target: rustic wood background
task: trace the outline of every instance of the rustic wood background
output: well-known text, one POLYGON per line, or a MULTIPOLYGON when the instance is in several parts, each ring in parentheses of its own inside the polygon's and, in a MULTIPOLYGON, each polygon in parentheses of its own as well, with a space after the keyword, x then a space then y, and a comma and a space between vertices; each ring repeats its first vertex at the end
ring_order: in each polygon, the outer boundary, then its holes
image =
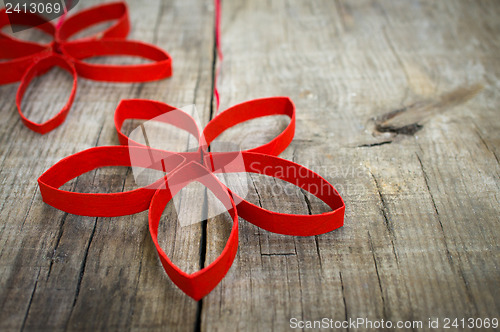
MULTIPOLYGON (((35 180, 59 159, 89 147, 119 144, 112 121, 115 107, 122 98, 148 98, 179 106, 195 103, 204 125, 218 112, 213 108, 214 42, 214 9, 211 1, 191 0, 129 0, 132 29, 130 38, 151 42, 167 50, 174 59, 174 77, 162 81, 142 84, 112 84, 79 79, 78 94, 65 124, 43 137, 23 127, 14 105, 17 84, 0 86, 0 281, 0 331, 119 330, 244 331, 289 330, 289 319, 312 320, 326 317, 338 320, 360 317, 395 321, 479 317, 500 317, 500 289, 499 159, 500 149, 500 3, 496 1, 400 1, 288 0, 224 1, 222 5, 222 46, 224 54, 219 83, 222 109, 253 98, 281 95, 290 96, 297 106, 297 129, 294 142, 281 156, 319 172, 337 187, 346 202, 345 227, 321 236, 301 238, 271 234, 241 220, 239 250, 232 268, 218 287, 200 302, 193 301, 173 285, 162 269, 147 230, 147 212, 119 218, 91 218, 67 214, 43 203, 35 180)), ((190 273, 209 263, 220 253, 229 230, 225 216, 180 228, 167 210, 162 242, 176 263, 190 273)), ((33 83, 23 103, 31 120, 48 119, 65 101, 72 81, 66 73, 55 69, 33 83)), ((249 199, 275 211, 304 214, 325 212, 323 204, 297 190, 276 196, 271 189, 283 184, 253 176, 249 199)), ((65 186, 77 191, 110 192, 135 188, 132 172, 122 167, 88 173, 65 186)), ((248 148, 268 141, 284 127, 287 121, 275 116, 241 125, 220 137, 248 148)), ((179 202, 193 209, 205 201, 189 199, 179 202)), ((27 38, 40 39, 33 30, 22 33, 27 38)), ((77 5, 81 8, 100 2, 86 0, 77 5)), ((159 137, 168 142, 169 132, 159 137)))

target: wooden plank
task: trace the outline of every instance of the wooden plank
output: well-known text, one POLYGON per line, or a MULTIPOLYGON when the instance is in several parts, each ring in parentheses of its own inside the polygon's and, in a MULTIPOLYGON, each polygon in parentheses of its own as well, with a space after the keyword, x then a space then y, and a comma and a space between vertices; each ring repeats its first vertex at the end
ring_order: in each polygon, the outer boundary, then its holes
MULTIPOLYGON (((425 325, 430 317, 493 317, 498 310, 499 253, 498 242, 498 114, 498 95, 493 93, 498 79, 498 39, 490 36, 495 26, 493 13, 499 10, 491 3, 456 2, 451 4, 424 2, 268 1, 254 1, 250 3, 224 2, 222 32, 224 59, 219 89, 222 97, 222 108, 238 102, 264 96, 289 95, 297 105, 297 132, 293 143, 281 156, 316 170, 337 186, 346 201, 346 224, 343 229, 313 238, 297 238, 269 234, 241 220, 239 252, 235 264, 220 286, 204 300, 202 322, 203 330, 225 330, 236 327, 240 330, 287 330, 292 317, 305 320, 362 318, 392 320, 422 320, 425 325), (397 131, 408 125, 417 129, 413 132, 397 131), (468 46, 474 41, 482 48, 468 46)), ((321 213, 325 208, 316 200, 298 195, 274 195, 269 188, 274 183, 263 181, 249 197, 253 202, 282 212, 307 213, 321 213)), ((270 140, 284 125, 277 120, 268 118, 227 133, 221 139, 241 144, 244 149, 270 140)), ((216 222, 209 229, 209 236, 221 231, 216 222)))
MULTIPOLYGON (((371 1, 223 1, 222 44, 224 55, 220 79, 221 109, 252 98, 282 95, 291 96, 297 107, 297 131, 292 144, 281 156, 318 172, 337 187, 346 202, 346 225, 337 231, 314 237, 281 236, 259 229, 241 218, 238 256, 224 281, 198 304, 179 291, 163 272, 147 230, 147 212, 119 218, 94 218, 69 215, 43 204, 35 179, 62 157, 92 146, 118 144, 113 125, 113 111, 121 98, 149 98, 177 106, 196 104, 203 124, 215 115, 212 108, 213 6, 196 0, 170 2, 141 0, 129 3, 132 23, 131 38, 154 43, 167 50, 174 58, 174 77, 146 84, 112 84, 80 79, 78 96, 65 124, 43 137, 28 130, 20 123, 13 100, 17 84, 0 86, 0 184, 0 330, 193 330, 197 331, 256 330, 288 330, 291 318, 302 320, 365 318, 371 319, 423 321, 424 327, 429 318, 498 317, 499 308, 499 157, 498 91, 500 74, 498 28, 499 7, 493 2, 371 1)), ((162 245, 174 262, 189 273, 211 263, 222 252, 232 223, 226 214, 184 227, 175 221, 177 213, 201 219, 213 210, 211 197, 191 186, 180 195, 180 201, 167 207, 160 230, 162 245)), ((248 191, 248 200, 271 210, 302 214, 327 212, 326 204, 294 187, 262 176, 241 177, 232 185, 248 191)), ((63 72, 54 71, 35 82, 24 105, 31 119, 44 119, 63 102, 71 79, 63 72)), ((266 143, 286 126, 286 118, 270 117, 245 123, 223 134, 219 141, 237 143, 244 149, 266 143)), ((116 167, 91 172, 64 186, 75 191, 110 192, 135 188, 132 171, 116 167)), ((153 143, 182 150, 186 137, 161 129, 148 132, 153 143)), ((130 131, 141 123, 133 120, 124 129, 130 131)), ((38 35, 27 31, 25 37, 37 39, 38 35)), ((79 6, 90 6, 97 1, 84 1, 79 6)), ((96 59, 92 61, 114 61, 118 59, 96 59)))
MULTIPOLYGON (((198 1, 167 3, 160 1, 135 1, 129 3, 132 29, 130 38, 153 43, 167 50, 173 56, 175 76, 158 82, 139 84, 121 84, 103 83, 80 79, 77 97, 67 121, 59 128, 44 136, 30 132, 19 121, 14 104, 15 85, 1 87, 3 123, 1 133, 2 224, 1 228, 0 279, 0 330, 72 330, 147 329, 154 330, 194 328, 197 318, 197 303, 184 295, 166 276, 160 264, 150 237, 147 224, 147 212, 119 218, 93 218, 70 215, 43 204, 37 188, 36 178, 58 160, 70 154, 92 146, 118 144, 113 122, 114 109, 121 98, 148 98, 179 106, 197 104, 202 123, 208 121, 210 111, 212 58, 212 15, 206 5, 198 1)), ((85 174, 65 187, 78 191, 109 192, 136 188, 132 173, 125 168, 115 167, 85 174)), ((64 75, 56 71, 37 81, 29 91, 28 116, 37 120, 47 117, 43 112, 48 108, 55 108, 64 90, 64 75)), ((164 249, 177 248, 172 258, 181 265, 199 266, 200 223, 194 228, 176 231, 164 249)), ((79 7, 94 5, 97 1, 80 2, 79 7)), ((96 59, 95 61, 116 61, 116 59, 96 59)))

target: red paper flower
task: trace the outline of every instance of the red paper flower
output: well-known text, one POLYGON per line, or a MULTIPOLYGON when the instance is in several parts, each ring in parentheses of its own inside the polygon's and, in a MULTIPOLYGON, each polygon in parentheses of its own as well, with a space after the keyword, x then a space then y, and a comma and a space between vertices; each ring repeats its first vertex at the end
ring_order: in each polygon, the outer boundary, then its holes
POLYGON ((295 106, 288 97, 275 97, 248 101, 229 108, 210 121, 201 133, 191 116, 163 103, 147 100, 122 100, 115 113, 115 126, 122 146, 94 147, 62 159, 43 174, 38 181, 43 200, 48 204, 72 214, 109 217, 136 213, 149 208, 149 229, 164 269, 176 285, 195 300, 199 300, 210 292, 223 278, 233 262, 238 246, 238 215, 259 227, 275 233, 303 236, 317 235, 331 231, 343 225, 345 207, 342 199, 333 186, 319 175, 300 165, 277 157, 292 141, 295 128, 295 106), (209 188, 222 203, 233 219, 233 225, 228 241, 220 256, 208 266, 192 274, 187 274, 172 263, 160 246, 157 239, 159 221, 165 207, 177 192, 193 181, 197 181, 209 188), (238 196, 219 181, 214 173, 250 172, 275 177, 293 184, 311 193, 326 203, 333 211, 315 215, 298 215, 273 212, 255 205, 238 196), (77 193, 58 189, 66 182, 89 171, 103 166, 134 166, 155 169, 168 174, 151 185, 126 192, 105 194, 77 193), (291 121, 282 133, 266 144, 250 150, 235 152, 210 152, 208 146, 226 129, 251 119, 272 115, 287 115, 291 121), (198 137, 198 151, 178 153, 149 148, 130 139, 122 133, 121 128, 126 119, 150 120, 159 118, 163 121, 185 130, 198 137), (160 117, 175 111, 175 117, 160 117), (233 162, 239 157, 243 162, 233 162))
POLYGON ((94 80, 116 82, 144 82, 162 79, 172 75, 172 59, 165 51, 152 45, 138 41, 125 40, 130 28, 127 5, 123 2, 117 2, 96 6, 80 12, 68 18, 58 27, 35 14, 20 12, 15 12, 7 14, 5 8, 0 11, 0 29, 6 25, 13 24, 32 26, 53 37, 53 41, 48 44, 40 44, 32 42, 22 41, 0 32, 0 59, 9 59, 0 63, 0 84, 4 84, 21 81, 16 97, 17 108, 23 122, 28 128, 41 134, 45 134, 58 126, 64 121, 71 106, 76 92, 77 84, 77 75, 94 80), (73 85, 69 99, 63 108, 52 118, 41 124, 31 121, 24 116, 21 106, 24 93, 34 77, 45 73, 55 65, 70 73, 73 77, 73 85), (86 63, 82 60, 92 57, 105 55, 122 55, 142 57, 154 61, 150 63, 137 65, 106 65, 86 63), (69 41, 75 34, 93 25, 112 20, 117 20, 112 26, 92 37, 69 41))

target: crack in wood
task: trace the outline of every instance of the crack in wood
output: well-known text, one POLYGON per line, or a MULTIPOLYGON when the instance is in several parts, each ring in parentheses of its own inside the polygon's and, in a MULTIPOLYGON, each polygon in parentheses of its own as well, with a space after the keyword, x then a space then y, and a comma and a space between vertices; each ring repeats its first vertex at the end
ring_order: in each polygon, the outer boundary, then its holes
POLYGON ((461 264, 454 264, 453 258, 449 249, 447 238, 435 200, 430 188, 428 176, 423 165, 423 163, 418 153, 415 153, 419 162, 423 175, 427 190, 430 196, 434 209, 436 213, 436 218, 440 226, 441 231, 443 235, 443 241, 445 246, 446 254, 449 263, 452 268, 456 267, 465 287, 467 297, 469 302, 472 303, 475 308, 476 312, 478 312, 477 306, 474 300, 473 295, 468 282, 466 278, 463 270, 461 264))
POLYGON ((319 246, 318 237, 316 234, 314 237, 316 249, 319 260, 320 268, 320 269, 323 274, 323 265, 320 250, 319 246))
POLYGON ((379 287, 381 296, 382 304, 383 316, 385 320, 387 320, 389 316, 388 317, 387 311, 386 302, 384 294, 383 287, 381 282, 381 278, 379 272, 377 260, 375 254, 375 252, 371 235, 369 231, 368 230, 368 235, 370 250, 371 251, 374 264, 378 282, 379 287))
POLYGON ((197 302, 197 306, 195 320, 194 332, 201 332, 202 317, 203 305, 203 299, 202 299, 197 302))
MULTIPOLYGON (((68 217, 68 213, 66 211, 63 216, 59 225, 58 234, 51 257, 48 271, 47 275, 46 280, 48 280, 51 274, 54 261, 55 261, 56 252, 63 234, 63 230, 66 219, 68 217)), ((77 177, 71 187, 70 191, 73 192, 76 188, 78 184, 80 177, 77 177)), ((102 131, 102 126, 101 129, 102 131)))
MULTIPOLYGON (((386 132, 405 135, 410 136, 414 135, 416 132, 420 131, 423 127, 424 126, 417 123, 414 123, 400 127, 389 125, 383 125, 377 124, 375 129, 379 132, 386 132)), ((393 141, 388 141, 391 142, 393 141)))
MULTIPOLYGON (((216 87, 216 77, 217 55, 216 34, 215 23, 214 21, 213 37, 214 39, 212 49, 211 84, 210 109, 209 120, 212 120, 215 115, 214 108, 214 101, 215 97, 214 94, 216 87)), ((205 263, 207 248, 207 238, 208 224, 206 219, 201 222, 200 260, 200 269, 204 267, 205 263)), ((200 299, 197 304, 197 310, 196 314, 195 321, 194 331, 197 332, 201 331, 202 320, 203 304, 203 299, 200 299)), ((206 192, 204 203, 204 210, 207 216, 208 212, 208 197, 206 192)), ((207 149, 209 153, 211 150, 210 146, 207 149)))
POLYGON ((160 1, 160 5, 156 19, 154 27, 154 34, 152 44, 156 45, 158 40, 159 24, 160 26, 161 20, 162 15, 163 17, 164 7, 164 1, 160 1))
POLYGON ((436 214, 436 218, 440 226, 441 231, 443 235, 443 238, 446 250, 448 260, 450 264, 453 264, 453 260, 447 244, 446 236, 439 212, 437 208, 435 200, 430 188, 428 176, 426 172, 420 157, 417 152, 415 153, 420 165, 421 171, 422 171, 427 190, 430 196, 433 207, 436 214))
MULTIPOLYGON (((345 288, 341 271, 339 271, 339 277, 341 285, 341 290, 344 307, 344 320, 347 321, 348 321, 348 310, 346 301, 345 288)), ((347 328, 347 331, 349 331, 349 328, 347 328)))
POLYGON ((54 247, 51 257, 47 275, 46 280, 48 280, 51 274, 52 268, 57 255, 56 255, 59 244, 63 234, 63 230, 66 219, 68 215, 66 211, 61 219, 61 221, 59 227, 58 233, 54 247))
POLYGON ((136 89, 135 90, 135 97, 136 95, 138 99, 141 95, 145 85, 145 83, 137 83, 139 84, 135 84, 132 86, 132 90, 136 89))
POLYGON ((200 270, 204 268, 206 263, 207 249, 207 232, 208 224, 207 226, 208 212, 208 189, 205 189, 205 197, 202 208, 202 217, 203 219, 201 223, 201 234, 200 249, 200 253, 199 266, 200 270))
POLYGON ((104 126, 104 123, 103 123, 100 128, 94 145, 96 148, 98 145, 99 140, 101 136, 104 126))
MULTIPOLYGON (((301 274, 301 269, 299 268, 297 272, 299 284, 300 300, 301 319, 304 320, 304 316, 303 291, 302 281, 301 274)), ((288 275, 288 262, 287 260, 286 265, 287 281, 289 280, 288 275)), ((299 261, 297 258, 297 262, 299 265, 299 261)))
MULTIPOLYGON (((3 157, 1 162, 0 165, 0 170, 3 170, 4 168, 4 164, 7 159, 8 156, 10 156, 14 146, 14 144, 9 144, 4 154, 3 152, 3 157)), ((5 202, 5 200, 0 207, 2 209, 3 209, 5 202)), ((11 138, 12 135, 9 135, 9 136, 7 140, 11 138)), ((11 130, 10 134, 12 134, 12 132, 11 130)), ((14 126, 13 126, 11 127, 16 127, 14 126)), ((13 111, 12 113, 14 113, 13 111)))
POLYGON ((394 257, 395 255, 396 262, 399 266, 399 260, 395 247, 394 240, 396 237, 392 226, 389 220, 387 213, 388 210, 386 202, 382 194, 380 185, 379 185, 378 181, 371 171, 369 170, 370 174, 372 177, 375 183, 376 187, 382 206, 380 210, 381 210, 384 219, 384 223, 389 233, 389 235, 392 246, 394 257))
MULTIPOLYGON (((202 216, 200 241, 199 252, 199 269, 201 270, 205 267, 207 255, 207 250, 208 242, 207 244, 208 232, 208 224, 207 220, 208 212, 208 189, 205 190, 204 200, 202 210, 202 216)), ((202 319, 203 305, 204 299, 202 298, 197 302, 194 329, 195 332, 201 332, 202 319)))
MULTIPOLYGON (((316 250, 318 256, 320 268, 320 269, 323 274, 323 267, 322 260, 320 252, 319 244, 318 239, 318 235, 314 235, 315 244, 316 250)), ((309 199, 306 194, 304 189, 300 188, 300 190, 304 197, 308 210, 308 214, 311 215, 312 215, 312 207, 309 199)))
MULTIPOLYGON (((198 91, 200 87, 201 77, 202 63, 202 59, 200 59, 198 64, 197 77, 193 94, 193 105, 197 106, 196 105, 196 100, 198 91)), ((191 134, 190 136, 187 137, 191 137, 191 134)), ((188 146, 189 148, 189 145, 188 146)))
POLYGON ((483 84, 476 84, 469 86, 462 86, 442 94, 431 99, 421 100, 402 108, 391 111, 381 115, 373 119, 375 123, 375 134, 380 133, 389 133, 407 135, 411 136, 423 128, 424 123, 434 116, 449 110, 456 106, 464 103, 476 96, 483 88, 483 84))
POLYGON ((67 322, 66 323, 66 330, 68 329, 72 314, 77 302, 80 293, 81 287, 81 285, 85 271, 88 256, 91 244, 93 240, 95 234, 98 218, 99 217, 96 217, 94 223, 93 228, 86 246, 82 262, 80 267, 80 271, 78 277, 75 293, 71 309, 69 313, 67 322))
MULTIPOLYGON (((213 44, 212 56, 211 77, 211 90, 210 105, 210 109, 209 120, 212 120, 216 114, 218 110, 214 110, 215 93, 217 80, 216 78, 217 72, 217 55, 218 57, 216 41, 217 40, 215 23, 214 21, 213 39, 214 37, 213 44)), ((209 152, 210 150, 210 145, 208 148, 209 152)))
MULTIPOLYGON (((130 308, 129 313, 127 317, 127 322, 126 326, 131 326, 132 322, 135 312, 135 302, 136 300, 139 287, 141 274, 142 273, 142 269, 145 245, 142 245, 140 258, 139 267, 137 275, 137 280, 135 286, 135 290, 130 300, 131 305, 130 308)), ((144 234, 142 243, 145 243, 148 237, 149 233, 149 232, 145 231, 144 234)))
POLYGON ((362 144, 357 146, 358 147, 371 147, 380 146, 388 144, 390 144, 394 141, 390 140, 387 140, 385 141, 373 143, 362 144))
POLYGON ((474 126, 476 127, 475 133, 476 131, 477 136, 478 136, 482 143, 486 148, 495 158, 497 162, 497 164, 500 164, 499 158, 498 157, 494 151, 490 149, 489 145, 488 145, 480 132, 480 131, 477 125, 474 122, 474 126))
MULTIPOLYGON (((323 274, 323 264, 319 246, 318 237, 318 235, 314 235, 315 247, 319 262, 321 274, 323 274)), ((303 188, 299 188, 303 196, 308 210, 308 214, 312 216, 312 206, 310 201, 308 197, 307 196, 306 192, 303 188)), ((292 155, 292 161, 297 163, 296 158, 296 153, 297 149, 294 149, 292 155)), ((295 249, 296 251, 296 247, 295 245, 295 249)))
POLYGON ((260 193, 259 193, 257 188, 255 184, 255 182, 251 174, 249 175, 251 176, 249 176, 251 180, 256 193, 257 194, 259 206, 262 208, 263 207, 262 204, 260 193))
POLYGON ((38 190, 38 185, 35 185, 35 188, 30 202, 28 210, 25 216, 21 225, 21 232, 23 228, 31 210, 36 194, 38 190))
POLYGON ((124 179, 121 190, 123 192, 125 188, 126 182, 131 170, 131 167, 127 167, 126 172, 124 178, 124 179))
POLYGON ((41 268, 39 268, 33 289, 31 293, 27 308, 23 320, 20 330, 21 332, 24 331, 27 320, 31 307, 35 292, 36 292, 40 274, 41 270, 41 268))

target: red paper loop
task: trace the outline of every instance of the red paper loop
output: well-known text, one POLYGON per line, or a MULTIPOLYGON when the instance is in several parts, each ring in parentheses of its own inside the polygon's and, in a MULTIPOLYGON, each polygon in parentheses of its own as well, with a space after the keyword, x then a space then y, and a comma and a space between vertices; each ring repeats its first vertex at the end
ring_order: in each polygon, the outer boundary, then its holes
POLYGON ((244 161, 243 165, 239 163, 231 163, 237 153, 211 153, 205 157, 205 163, 214 173, 222 173, 249 172, 269 176, 283 180, 311 193, 329 206, 332 211, 314 215, 302 215, 274 212, 255 205, 245 200, 231 191, 234 198, 238 202, 238 209, 240 216, 255 225, 271 232, 287 235, 304 236, 310 236, 326 233, 343 226, 345 205, 340 195, 330 183, 316 173, 300 165, 290 161, 269 155, 249 152, 241 152, 244 161))
POLYGON ((203 135, 208 145, 217 137, 226 130, 231 127, 249 120, 267 116, 280 115, 286 115, 290 118, 290 122, 286 128, 279 135, 269 142, 263 145, 246 151, 251 152, 263 153, 276 156, 285 150, 293 139, 295 128, 295 106, 289 97, 271 97, 269 98, 256 99, 238 104, 229 108, 218 115, 214 119, 209 122, 203 131, 203 135))
MULTIPOLYGON (((261 146, 246 151, 249 152, 255 152, 273 155, 279 155, 289 145, 293 138, 295 130, 295 106, 289 97, 272 97, 268 98, 256 99, 238 104, 222 112, 209 122, 203 131, 201 138, 201 144, 203 149, 224 131, 231 127, 249 120, 265 116, 282 115, 286 115, 290 118, 290 122, 286 128, 276 137, 269 142, 261 146)), ((150 120, 159 118, 163 114, 176 109, 176 108, 160 102, 147 100, 135 99, 130 100, 123 100, 119 105, 115 113, 115 126, 120 140, 120 144, 125 145, 130 144, 144 146, 128 138, 121 130, 122 125, 126 119, 133 119, 150 120)), ((194 135, 194 131, 190 128, 184 127, 183 129, 194 135)), ((185 114, 180 109, 178 115, 185 114)))
POLYGON ((19 114, 23 123, 32 130, 41 134, 44 134, 52 130, 58 126, 64 121, 73 102, 77 87, 77 75, 74 66, 60 55, 53 54, 37 60, 27 70, 23 77, 16 96, 16 103, 19 114), (24 94, 30 83, 34 77, 41 75, 53 67, 57 66, 69 72, 73 77, 73 84, 71 92, 67 102, 63 108, 53 117, 43 123, 39 124, 27 119, 22 111, 21 105, 24 94))
POLYGON ((131 166, 129 150, 134 153, 141 153, 145 155, 153 153, 155 160, 164 160, 162 164, 151 164, 148 158, 144 158, 145 163, 141 165, 133 165, 140 167, 150 167, 167 172, 171 171, 184 162, 184 157, 158 150, 136 147, 109 146, 105 147, 94 147, 72 155, 61 160, 42 174, 38 180, 41 194, 44 202, 60 210, 77 215, 104 217, 112 217, 137 213, 148 209, 152 197, 155 192, 163 183, 163 178, 148 186, 129 191, 117 193, 77 193, 59 189, 64 184, 74 178, 95 169, 108 166, 131 166))
POLYGON ((91 26, 108 21, 117 20, 114 24, 105 30, 93 36, 84 39, 122 38, 127 37, 130 29, 129 17, 128 12, 128 8, 125 2, 114 2, 92 7, 88 9, 81 11, 70 17, 64 20, 60 28, 56 33, 56 40, 59 42, 64 42, 68 40, 77 33, 91 26))
POLYGON ((73 42, 69 42, 61 45, 62 52, 71 58, 75 65, 78 74, 83 77, 98 81, 121 82, 143 82, 163 79, 172 75, 172 61, 167 52, 153 45, 140 42, 114 39, 109 39, 105 40, 94 40, 73 42), (112 65, 92 64, 80 60, 92 57, 99 56, 113 56, 111 55, 128 56, 136 56, 155 61, 150 63, 135 65, 112 65))
POLYGON ((146 146, 131 139, 122 132, 122 124, 128 119, 147 120, 158 119, 175 126, 180 129, 187 131, 197 139, 200 137, 200 131, 194 119, 188 114, 174 107, 161 102, 143 99, 129 99, 125 100, 121 100, 115 112, 114 121, 120 144, 125 145, 139 146, 146 147, 146 146), (167 118, 161 116, 174 111, 176 116, 167 118))
POLYGON ((151 236, 159 256, 161 262, 165 270, 173 282, 183 291, 195 300, 199 300, 213 290, 228 272, 234 260, 238 246, 238 216, 236 211, 236 207, 233 200, 226 189, 214 175, 199 163, 191 162, 174 171, 167 176, 169 183, 182 183, 182 186, 170 190, 160 189, 153 196, 149 210, 149 227, 151 236), (167 204, 183 186, 188 184, 193 181, 197 181, 201 183, 214 193, 217 198, 223 203, 233 220, 233 223, 229 237, 221 255, 206 267, 192 274, 187 274, 175 265, 171 261, 158 243, 158 227, 161 216, 167 204))

